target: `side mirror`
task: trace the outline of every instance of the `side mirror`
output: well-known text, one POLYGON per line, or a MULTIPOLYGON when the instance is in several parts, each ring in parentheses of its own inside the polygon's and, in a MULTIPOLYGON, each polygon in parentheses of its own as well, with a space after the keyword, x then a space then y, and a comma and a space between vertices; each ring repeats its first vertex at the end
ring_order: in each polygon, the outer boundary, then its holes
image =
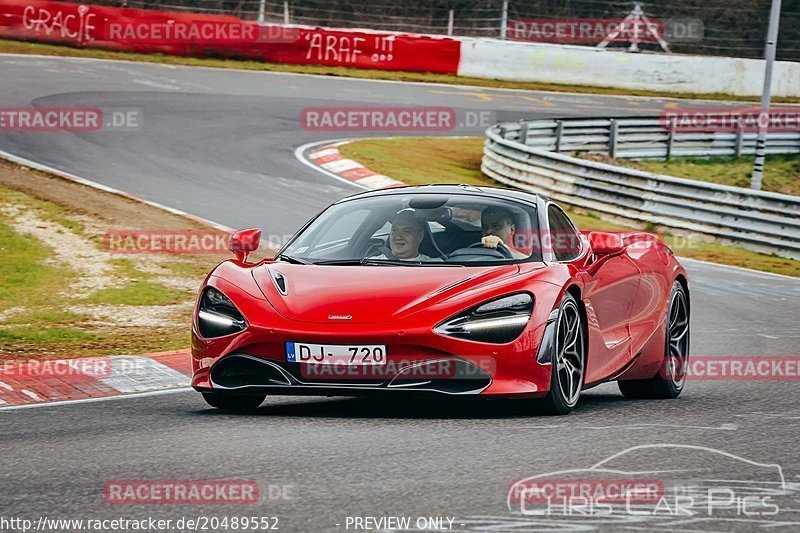
POLYGON ((619 253, 623 251, 625 247, 624 243, 619 234, 606 232, 591 232, 589 235, 589 239, 592 251, 597 255, 611 255, 619 253))
POLYGON ((259 246, 262 230, 258 228, 253 228, 238 231, 232 234, 228 243, 228 247, 235 255, 240 262, 245 262, 250 253, 257 250, 259 246))

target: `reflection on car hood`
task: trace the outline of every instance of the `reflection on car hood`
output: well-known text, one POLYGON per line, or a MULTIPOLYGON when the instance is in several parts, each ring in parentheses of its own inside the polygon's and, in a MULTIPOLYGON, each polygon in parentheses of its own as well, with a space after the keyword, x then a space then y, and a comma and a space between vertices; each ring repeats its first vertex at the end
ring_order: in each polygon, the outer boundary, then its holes
POLYGON ((253 276, 266 297, 275 309, 286 318, 304 322, 330 323, 336 319, 350 323, 379 323, 398 319, 461 291, 491 282, 503 277, 516 275, 520 270, 516 264, 493 267, 454 267, 336 266, 297 265, 278 262, 263 265, 253 270, 253 276), (276 274, 284 279, 277 285, 274 279, 276 274))

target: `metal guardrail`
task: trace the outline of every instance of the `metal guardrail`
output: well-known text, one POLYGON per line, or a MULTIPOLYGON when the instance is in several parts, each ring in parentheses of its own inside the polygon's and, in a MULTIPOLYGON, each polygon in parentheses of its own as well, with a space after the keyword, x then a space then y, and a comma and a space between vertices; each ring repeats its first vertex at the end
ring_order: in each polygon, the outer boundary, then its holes
MULTIPOLYGON (((636 118, 558 119, 534 120, 504 123, 499 125, 499 133, 503 138, 520 142, 528 146, 555 152, 586 152, 605 153, 612 157, 633 158, 658 158, 676 156, 737 156, 754 153, 757 133, 748 131, 722 132, 686 132, 666 130, 659 117, 634 117, 636 118)), ((767 153, 800 153, 800 132, 768 132, 767 153)))
MULTIPOLYGON (((513 187, 545 194, 561 203, 593 211, 607 218, 661 226, 680 234, 692 233, 757 251, 800 259, 800 197, 789 195, 751 190, 650 173, 577 158, 554 152, 555 142, 530 145, 519 142, 519 125, 515 130, 510 123, 499 124, 487 129, 482 164, 483 173, 497 181, 513 187)), ((561 150, 576 144, 574 135, 565 146, 562 131, 561 150)), ((546 121, 533 121, 540 130, 546 121)), ((607 119, 598 121, 579 121, 609 123, 607 119)), ((529 144, 532 138, 530 133, 527 137, 529 144)))

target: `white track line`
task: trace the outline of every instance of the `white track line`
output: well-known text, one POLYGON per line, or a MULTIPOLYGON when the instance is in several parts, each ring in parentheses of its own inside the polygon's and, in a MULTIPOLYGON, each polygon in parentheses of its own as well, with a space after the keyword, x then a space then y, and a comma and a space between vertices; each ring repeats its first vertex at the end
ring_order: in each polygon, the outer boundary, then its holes
POLYGON ((130 398, 137 398, 162 395, 183 392, 194 391, 193 387, 181 387, 179 388, 121 394, 101 397, 67 400, 48 402, 33 403, 20 405, 11 405, 0 407, 0 412, 41 407, 46 407, 68 405, 80 403, 90 403, 130 398))

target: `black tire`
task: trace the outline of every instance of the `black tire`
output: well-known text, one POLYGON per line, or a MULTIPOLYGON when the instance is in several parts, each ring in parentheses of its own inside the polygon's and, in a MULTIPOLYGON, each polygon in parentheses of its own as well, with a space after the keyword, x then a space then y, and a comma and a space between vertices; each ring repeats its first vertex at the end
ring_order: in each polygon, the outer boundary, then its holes
POLYGON ((544 398, 531 401, 526 405, 528 411, 536 414, 553 415, 565 415, 571 412, 578 403, 584 382, 586 357, 586 329, 583 315, 577 301, 571 294, 566 293, 559 307, 554 352, 549 356, 552 363, 550 390, 544 398))
POLYGON ((679 281, 675 281, 670 294, 669 305, 666 322, 666 332, 663 363, 656 375, 650 379, 619 381, 618 385, 621 392, 626 398, 637 399, 673 399, 678 397, 684 388, 689 354, 690 333, 689 322, 689 301, 685 290, 679 281))
POLYGON ((240 411, 255 410, 264 400, 267 394, 251 395, 244 395, 215 392, 205 392, 201 395, 210 406, 223 410, 240 411))

